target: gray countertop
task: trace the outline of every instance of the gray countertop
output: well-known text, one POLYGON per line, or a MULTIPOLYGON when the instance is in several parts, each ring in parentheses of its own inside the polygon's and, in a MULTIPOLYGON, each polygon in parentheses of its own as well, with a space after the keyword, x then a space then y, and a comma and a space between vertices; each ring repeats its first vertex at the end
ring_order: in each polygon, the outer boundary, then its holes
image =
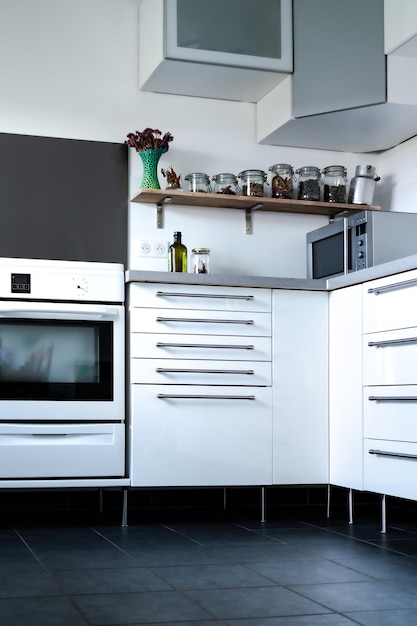
POLYGON ((278 277, 208 274, 178 273, 155 271, 129 270, 125 271, 126 282, 177 284, 204 285, 245 287, 305 290, 328 291, 399 273, 417 268, 417 254, 400 259, 338 277, 327 279, 314 280, 278 277))

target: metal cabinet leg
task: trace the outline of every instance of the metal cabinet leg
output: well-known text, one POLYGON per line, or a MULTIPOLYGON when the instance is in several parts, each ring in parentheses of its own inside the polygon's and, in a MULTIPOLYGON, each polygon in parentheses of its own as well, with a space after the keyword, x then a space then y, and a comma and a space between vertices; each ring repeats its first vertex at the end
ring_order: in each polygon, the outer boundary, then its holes
POLYGON ((266 522, 266 491, 265 486, 261 487, 261 521, 262 523, 266 522))
POLYGON ((381 533, 385 534, 387 532, 386 515, 386 496, 384 493, 381 498, 381 533))
POLYGON ((349 491, 348 498, 349 523, 351 526, 353 523, 353 491, 350 487, 349 491))
POLYGON ((330 484, 328 484, 327 489, 327 499, 326 512, 326 516, 329 520, 330 516, 330 504, 331 492, 331 488, 330 484))
POLYGON ((126 527, 128 526, 127 519, 128 497, 128 489, 129 488, 125 487, 122 489, 123 493, 123 497, 122 495, 123 500, 122 505, 122 520, 121 525, 122 527, 126 527))
POLYGON ((227 490, 225 486, 223 489, 223 510, 226 511, 227 507, 227 490))

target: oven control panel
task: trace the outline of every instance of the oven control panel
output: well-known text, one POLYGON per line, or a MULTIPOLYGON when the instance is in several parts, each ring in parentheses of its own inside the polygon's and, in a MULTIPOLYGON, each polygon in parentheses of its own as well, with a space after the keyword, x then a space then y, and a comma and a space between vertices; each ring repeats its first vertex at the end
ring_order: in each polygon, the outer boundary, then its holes
POLYGON ((31 292, 31 275, 27 273, 11 273, 11 293, 15 294, 16 293, 23 293, 27 294, 31 292))

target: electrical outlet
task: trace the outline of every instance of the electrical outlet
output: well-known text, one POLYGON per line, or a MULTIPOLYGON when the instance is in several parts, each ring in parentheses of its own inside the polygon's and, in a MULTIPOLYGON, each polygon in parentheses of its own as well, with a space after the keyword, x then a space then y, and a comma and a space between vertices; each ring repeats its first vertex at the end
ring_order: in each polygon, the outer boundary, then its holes
POLYGON ((155 240, 144 240, 139 242, 137 252, 137 257, 159 258, 163 258, 167 256, 168 252, 169 244, 167 241, 155 240))

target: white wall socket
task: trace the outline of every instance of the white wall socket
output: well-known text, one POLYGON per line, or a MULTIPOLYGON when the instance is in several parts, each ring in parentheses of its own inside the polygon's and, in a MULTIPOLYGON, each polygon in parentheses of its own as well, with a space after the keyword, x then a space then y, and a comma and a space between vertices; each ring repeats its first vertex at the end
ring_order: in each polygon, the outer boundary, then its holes
POLYGON ((169 242, 165 241, 157 240, 143 240, 138 242, 137 253, 137 257, 158 258, 164 258, 168 255, 169 242))

